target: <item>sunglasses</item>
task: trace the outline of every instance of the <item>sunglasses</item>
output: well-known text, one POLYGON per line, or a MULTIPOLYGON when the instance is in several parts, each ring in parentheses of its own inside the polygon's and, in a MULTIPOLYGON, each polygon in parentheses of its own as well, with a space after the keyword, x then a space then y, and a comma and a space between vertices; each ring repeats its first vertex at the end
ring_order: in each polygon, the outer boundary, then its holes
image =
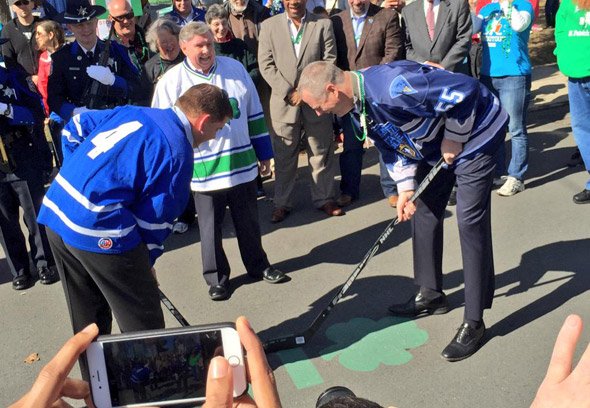
POLYGON ((28 0, 20 0, 13 3, 16 7, 25 6, 29 5, 30 1, 28 0))
POLYGON ((134 18, 135 16, 133 11, 132 11, 128 13, 120 16, 111 16, 111 18, 115 21, 120 23, 125 21, 126 20, 130 20, 134 18))

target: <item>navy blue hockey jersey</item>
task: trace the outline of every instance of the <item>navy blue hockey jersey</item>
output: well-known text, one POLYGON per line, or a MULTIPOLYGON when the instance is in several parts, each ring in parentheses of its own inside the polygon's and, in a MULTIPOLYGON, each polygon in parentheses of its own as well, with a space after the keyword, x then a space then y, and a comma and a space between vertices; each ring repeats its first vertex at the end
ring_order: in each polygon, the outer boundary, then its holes
POLYGON ((401 191, 414 190, 416 185, 413 179, 417 162, 424 159, 432 163, 436 162, 441 156, 440 148, 443 137, 463 144, 463 150, 454 162, 455 166, 495 145, 496 138, 503 137, 503 130, 508 118, 506 112, 500 107, 499 100, 483 85, 477 80, 468 76, 447 71, 410 61, 398 61, 371 67, 360 71, 363 77, 366 97, 365 103, 368 120, 369 134, 382 154, 389 170, 401 191))
POLYGON ((64 164, 45 197, 37 220, 59 234, 66 244, 86 251, 109 254, 125 252, 144 242, 148 247, 152 265, 163 252, 163 242, 170 233, 173 221, 185 208, 189 195, 193 161, 192 136, 190 125, 183 113, 174 108, 166 110, 126 106, 110 110, 89 111, 76 116, 65 126, 62 138, 63 142, 64 164))

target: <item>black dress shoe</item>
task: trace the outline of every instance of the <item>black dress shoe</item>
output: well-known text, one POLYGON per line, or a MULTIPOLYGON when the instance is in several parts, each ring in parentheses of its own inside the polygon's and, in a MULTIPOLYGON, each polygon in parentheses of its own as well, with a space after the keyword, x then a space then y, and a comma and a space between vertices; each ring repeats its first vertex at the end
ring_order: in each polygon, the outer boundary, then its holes
POLYGON ((459 328, 457 333, 453 339, 441 353, 442 358, 450 362, 459 361, 467 358, 476 352, 478 349, 485 332, 485 325, 482 320, 477 327, 473 328, 466 323, 463 323, 459 328))
POLYGON ((13 277, 12 286, 14 290, 24 290, 29 288, 33 286, 34 282, 30 275, 26 274, 25 275, 21 275, 14 278, 13 277))
POLYGON ((45 285, 49 285, 59 281, 59 276, 55 269, 46 267, 39 267, 38 270, 38 274, 40 283, 45 285))
POLYGON ((575 195, 574 194, 573 199, 574 203, 579 204, 585 204, 590 203, 590 190, 586 189, 575 195))
POLYGON ((273 284, 283 282, 289 279, 285 273, 279 270, 272 266, 267 267, 263 272, 263 280, 269 283, 273 284))
POLYGON ((421 292, 417 292, 414 296, 405 303, 391 305, 388 309, 392 314, 400 316, 418 316, 424 313, 433 314, 443 314, 448 312, 449 310, 447 299, 445 294, 443 293, 439 296, 433 299, 426 299, 421 292))
POLYGON ((211 299, 217 301, 221 300, 225 300, 229 298, 229 291, 227 287, 223 285, 214 285, 209 287, 209 295, 211 299))

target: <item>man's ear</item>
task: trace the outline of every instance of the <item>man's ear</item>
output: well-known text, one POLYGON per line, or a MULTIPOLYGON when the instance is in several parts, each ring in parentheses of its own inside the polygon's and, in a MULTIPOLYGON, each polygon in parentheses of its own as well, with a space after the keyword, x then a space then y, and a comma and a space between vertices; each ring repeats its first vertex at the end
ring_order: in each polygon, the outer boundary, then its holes
POLYGON ((203 113, 205 114, 201 114, 194 119, 193 125, 197 131, 198 130, 201 133, 203 133, 205 129, 205 125, 209 123, 211 120, 211 115, 209 114, 203 113))
POLYGON ((338 92, 338 90, 335 84, 331 83, 327 83, 325 87, 325 90, 327 94, 334 93, 338 92))

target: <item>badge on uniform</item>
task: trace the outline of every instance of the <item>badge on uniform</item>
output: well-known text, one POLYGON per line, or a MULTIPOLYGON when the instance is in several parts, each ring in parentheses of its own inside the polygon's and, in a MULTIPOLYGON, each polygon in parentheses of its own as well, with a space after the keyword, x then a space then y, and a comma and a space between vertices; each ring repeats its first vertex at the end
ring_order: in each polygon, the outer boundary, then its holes
POLYGON ((417 92, 402 75, 398 75, 391 83, 389 89, 389 93, 391 98, 395 98, 402 95, 409 95, 417 93, 417 92))

